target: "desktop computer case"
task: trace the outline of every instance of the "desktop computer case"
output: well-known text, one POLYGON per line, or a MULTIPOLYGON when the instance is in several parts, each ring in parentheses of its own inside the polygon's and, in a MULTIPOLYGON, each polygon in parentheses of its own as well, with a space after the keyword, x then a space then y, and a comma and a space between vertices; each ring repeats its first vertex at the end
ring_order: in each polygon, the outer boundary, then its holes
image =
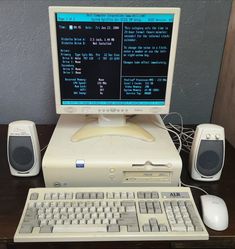
POLYGON ((118 136, 107 136, 97 137, 77 142, 72 142, 71 138, 76 131, 92 119, 90 116, 72 115, 61 115, 44 156, 42 164, 43 173, 46 187, 81 187, 126 186, 178 186, 182 168, 182 163, 181 158, 168 132, 155 124, 165 127, 160 116, 144 115, 140 115, 130 119, 129 121, 141 126, 155 137, 155 141, 151 142, 147 142, 133 138, 118 136))

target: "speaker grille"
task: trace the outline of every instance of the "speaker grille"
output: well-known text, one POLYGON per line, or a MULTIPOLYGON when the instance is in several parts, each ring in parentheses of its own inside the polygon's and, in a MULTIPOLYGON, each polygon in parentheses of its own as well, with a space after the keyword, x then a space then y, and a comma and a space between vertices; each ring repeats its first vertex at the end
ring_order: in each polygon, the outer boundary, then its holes
POLYGON ((32 144, 31 137, 27 136, 10 136, 9 139, 9 160, 12 167, 16 170, 20 172, 24 172, 29 170, 33 167, 34 163, 34 157, 33 148, 32 144))
POLYGON ((202 140, 200 144, 197 161, 197 169, 199 173, 205 176, 212 176, 218 173, 221 169, 223 165, 223 153, 224 155, 223 146, 223 141, 221 140, 209 140, 211 141, 206 140, 202 140))
POLYGON ((13 149, 12 158, 13 158, 15 162, 17 162, 22 165, 26 165, 30 163, 32 161, 33 157, 32 152, 29 148, 25 147, 19 147, 14 150, 13 149))

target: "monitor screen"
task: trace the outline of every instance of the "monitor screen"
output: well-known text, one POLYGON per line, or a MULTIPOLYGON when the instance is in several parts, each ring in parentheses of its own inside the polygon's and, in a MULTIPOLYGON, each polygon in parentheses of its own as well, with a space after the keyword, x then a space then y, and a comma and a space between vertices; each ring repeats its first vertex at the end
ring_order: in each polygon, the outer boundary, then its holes
POLYGON ((169 112, 175 55, 179 21, 179 9, 175 8, 105 8, 73 7, 50 7, 50 21, 53 61, 55 93, 57 113, 114 114, 144 114, 153 113, 160 114, 169 112))

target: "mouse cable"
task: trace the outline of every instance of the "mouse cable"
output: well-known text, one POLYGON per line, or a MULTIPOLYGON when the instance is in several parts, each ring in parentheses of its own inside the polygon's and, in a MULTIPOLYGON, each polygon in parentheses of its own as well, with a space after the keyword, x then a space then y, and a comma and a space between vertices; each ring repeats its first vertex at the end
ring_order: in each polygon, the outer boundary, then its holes
POLYGON ((44 146, 41 150, 40 148, 40 152, 41 152, 46 149, 48 145, 44 146))
POLYGON ((203 192, 208 195, 209 195, 209 193, 203 189, 199 187, 196 186, 183 183, 181 179, 180 180, 180 187, 182 185, 186 187, 194 188, 203 192))

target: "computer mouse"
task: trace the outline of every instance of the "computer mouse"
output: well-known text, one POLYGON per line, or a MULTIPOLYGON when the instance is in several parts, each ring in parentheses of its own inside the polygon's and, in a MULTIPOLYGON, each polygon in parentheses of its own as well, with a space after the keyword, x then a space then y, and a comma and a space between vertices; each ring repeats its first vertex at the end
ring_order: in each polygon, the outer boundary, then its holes
POLYGON ((217 231, 221 231, 225 230, 228 226, 228 212, 227 207, 224 201, 224 200, 219 197, 212 195, 202 195, 201 197, 201 201, 203 220, 205 225, 212 229, 217 231))

